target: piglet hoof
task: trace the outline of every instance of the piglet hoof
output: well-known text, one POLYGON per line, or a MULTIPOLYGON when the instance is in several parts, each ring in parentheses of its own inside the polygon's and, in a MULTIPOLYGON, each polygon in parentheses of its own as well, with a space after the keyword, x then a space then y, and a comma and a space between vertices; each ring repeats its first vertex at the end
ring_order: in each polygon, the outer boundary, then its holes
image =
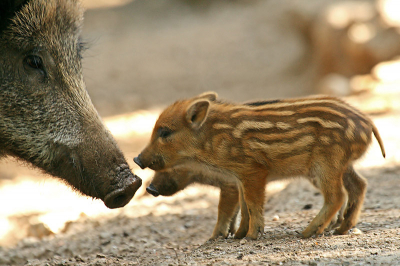
POLYGON ((210 236, 209 241, 213 241, 219 239, 226 239, 228 236, 227 232, 226 234, 225 234, 221 232, 216 232, 218 233, 213 233, 211 237, 210 236))
POLYGON ((335 232, 332 234, 337 235, 346 235, 350 232, 347 230, 343 231, 339 230, 341 229, 339 228, 333 231, 335 232))
POLYGON ((243 239, 246 235, 247 232, 237 231, 234 236, 234 239, 243 239))
POLYGON ((305 238, 301 232, 296 232, 295 236, 299 238, 304 239, 305 238))
POLYGON ((303 239, 309 238, 317 234, 318 227, 311 227, 310 229, 310 226, 306 228, 301 234, 303 239))
POLYGON ((257 232, 258 233, 248 234, 246 235, 245 239, 249 241, 252 240, 257 240, 258 238, 259 233, 257 232))
POLYGON ((208 243, 212 243, 217 241, 220 237, 221 236, 211 236, 206 242, 208 243))
POLYGON ((306 239, 311 237, 315 234, 310 234, 303 232, 300 234, 299 233, 299 237, 303 239, 306 239))
POLYGON ((321 231, 323 232, 317 232, 306 234, 303 232, 301 233, 300 237, 304 239, 309 238, 316 238, 325 236, 325 231, 321 231))

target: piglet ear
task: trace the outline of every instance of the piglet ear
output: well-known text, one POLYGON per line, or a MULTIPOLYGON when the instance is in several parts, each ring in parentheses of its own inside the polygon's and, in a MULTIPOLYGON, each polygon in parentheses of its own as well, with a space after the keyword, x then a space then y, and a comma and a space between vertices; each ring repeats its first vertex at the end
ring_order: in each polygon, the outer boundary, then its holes
POLYGON ((207 91, 209 92, 205 92, 195 97, 195 99, 206 99, 213 102, 214 100, 215 102, 218 96, 218 94, 217 93, 212 91, 207 91))
POLYGON ((199 129, 203 124, 206 120, 209 110, 210 102, 207 100, 198 100, 194 102, 188 107, 186 114, 186 119, 191 127, 195 129, 199 129))

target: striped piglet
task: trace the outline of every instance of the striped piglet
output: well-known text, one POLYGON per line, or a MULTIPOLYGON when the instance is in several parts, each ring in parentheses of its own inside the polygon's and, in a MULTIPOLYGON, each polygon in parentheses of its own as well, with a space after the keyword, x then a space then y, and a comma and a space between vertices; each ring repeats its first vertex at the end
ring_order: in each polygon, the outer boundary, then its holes
POLYGON ((256 239, 264 230, 263 209, 266 183, 273 180, 291 177, 304 176, 321 191, 324 197, 324 204, 321 210, 302 233, 303 238, 321 234, 335 218, 339 211, 340 225, 336 230, 336 234, 346 234, 357 222, 366 191, 367 181, 353 170, 353 163, 365 153, 374 135, 380 145, 383 156, 385 156, 383 144, 378 132, 372 121, 362 113, 339 99, 331 97, 315 97, 236 104, 217 100, 217 93, 209 92, 193 98, 176 102, 162 112, 155 125, 150 142, 140 155, 133 160, 142 168, 148 167, 158 172, 179 167, 187 168, 211 176, 232 180, 237 183, 242 217, 239 228, 235 234, 235 238, 244 238, 256 239))

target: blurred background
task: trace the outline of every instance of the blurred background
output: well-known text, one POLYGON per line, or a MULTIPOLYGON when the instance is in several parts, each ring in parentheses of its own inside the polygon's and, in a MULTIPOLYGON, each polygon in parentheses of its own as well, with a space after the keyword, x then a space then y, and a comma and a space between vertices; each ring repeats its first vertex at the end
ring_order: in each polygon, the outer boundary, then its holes
MULTIPOLYGON (((230 101, 244 101, 264 99, 296 97, 323 93, 342 97, 371 116, 379 129, 387 150, 386 161, 381 158, 379 148, 375 140, 367 156, 360 162, 359 168, 400 164, 400 145, 398 134, 400 127, 400 3, 396 0, 370 0, 350 1, 328 0, 161 0, 154 1, 137 0, 83 0, 86 9, 84 29, 82 34, 89 47, 84 56, 84 73, 87 89, 94 104, 124 152, 134 172, 145 180, 144 185, 127 207, 116 210, 108 210, 102 202, 79 195, 57 180, 11 158, 0 161, 0 246, 13 246, 21 239, 30 238, 40 239, 68 230, 69 222, 90 217, 114 217, 121 214, 134 217, 156 212, 153 207, 165 199, 146 197, 144 189, 151 178, 153 172, 141 170, 131 161, 144 147, 149 139, 152 128, 161 110, 176 100, 196 95, 205 91, 216 91, 220 97, 230 101)), ((218 191, 212 190, 214 197, 218 200, 218 191)), ((172 211, 166 207, 158 213, 172 211)), ((202 206, 208 208, 207 201, 202 206)), ((194 196, 197 190, 191 190, 194 196)))

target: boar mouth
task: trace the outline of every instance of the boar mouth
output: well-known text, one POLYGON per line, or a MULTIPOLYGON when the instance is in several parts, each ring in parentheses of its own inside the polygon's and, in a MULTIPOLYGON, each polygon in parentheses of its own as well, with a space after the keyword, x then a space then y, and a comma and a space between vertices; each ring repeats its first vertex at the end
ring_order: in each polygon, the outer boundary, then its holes
POLYGON ((125 206, 132 199, 136 192, 142 184, 142 180, 137 176, 127 171, 123 171, 120 175, 120 177, 123 181, 121 186, 120 184, 119 187, 105 196, 103 201, 106 206, 111 209, 118 208, 125 206))

